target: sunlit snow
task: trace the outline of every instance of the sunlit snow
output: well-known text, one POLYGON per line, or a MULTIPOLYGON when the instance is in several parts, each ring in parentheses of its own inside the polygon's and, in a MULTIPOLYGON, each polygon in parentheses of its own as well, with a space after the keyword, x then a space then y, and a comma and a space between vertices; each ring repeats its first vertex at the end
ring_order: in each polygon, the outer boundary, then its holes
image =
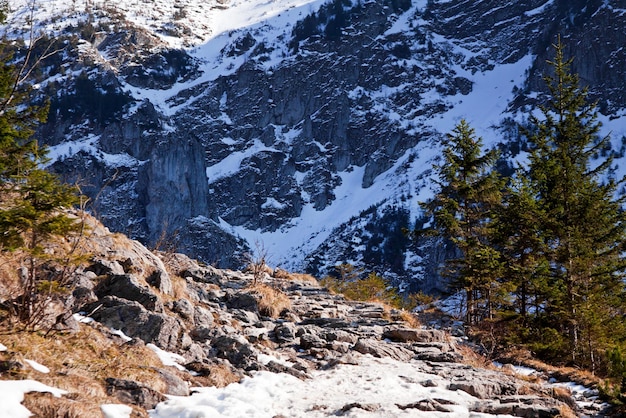
POLYGON ((28 409, 24 407, 21 403, 24 399, 24 394, 31 392, 45 392, 50 393, 57 398, 67 393, 66 391, 49 386, 34 380, 0 380, 0 417, 22 418, 26 418, 32 415, 28 409))

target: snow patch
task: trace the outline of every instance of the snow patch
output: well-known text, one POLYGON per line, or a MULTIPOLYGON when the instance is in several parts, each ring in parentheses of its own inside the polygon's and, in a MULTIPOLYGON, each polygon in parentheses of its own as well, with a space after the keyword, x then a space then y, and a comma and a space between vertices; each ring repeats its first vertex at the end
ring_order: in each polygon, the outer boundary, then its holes
POLYGON ((42 373, 46 374, 50 372, 49 368, 33 360, 25 359, 23 360, 35 370, 42 373))
POLYGON ((32 416, 31 412, 20 403, 24 400, 25 393, 35 392, 50 393, 57 398, 69 392, 49 386, 34 380, 5 380, 0 382, 0 416, 4 417, 19 418, 27 418, 32 416))

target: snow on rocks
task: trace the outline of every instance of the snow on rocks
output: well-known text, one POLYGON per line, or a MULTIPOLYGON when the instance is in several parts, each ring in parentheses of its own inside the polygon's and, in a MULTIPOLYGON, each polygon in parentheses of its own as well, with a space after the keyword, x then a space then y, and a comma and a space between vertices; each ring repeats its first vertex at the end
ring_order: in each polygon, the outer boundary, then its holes
POLYGON ((66 391, 49 386, 34 380, 8 380, 4 381, 0 381, 0 416, 15 418, 26 418, 32 415, 28 409, 24 407, 21 403, 24 399, 24 394, 31 392, 44 392, 51 393, 54 397, 59 397, 67 393, 66 391))

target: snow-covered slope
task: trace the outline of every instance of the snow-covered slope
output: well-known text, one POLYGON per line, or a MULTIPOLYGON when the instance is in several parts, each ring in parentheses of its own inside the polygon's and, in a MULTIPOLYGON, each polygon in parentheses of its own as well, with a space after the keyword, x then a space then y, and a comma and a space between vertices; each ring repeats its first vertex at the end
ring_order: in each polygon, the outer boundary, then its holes
MULTIPOLYGON (((510 1, 342 0, 248 0, 127 2, 51 0, 35 2, 35 29, 56 37, 63 52, 46 61, 38 81, 41 91, 52 98, 51 120, 41 131, 41 139, 51 146, 52 168, 70 179, 86 179, 85 192, 95 198, 94 210, 111 227, 153 244, 165 241, 208 262, 231 267, 242 259, 237 255, 259 244, 276 266, 323 274, 337 262, 355 262, 400 281, 408 280, 428 290, 436 287, 436 266, 445 252, 433 250, 432 245, 413 245, 397 233, 420 216, 418 203, 431 196, 430 168, 440 153, 442 138, 464 117, 490 147, 504 142, 505 157, 516 158, 514 121, 523 121, 542 94, 541 78, 553 39, 559 32, 577 60, 574 68, 600 101, 605 132, 611 132, 615 152, 620 152, 626 133, 626 94, 621 83, 626 67, 625 10, 618 1, 568 2, 553 0, 510 1)), ((29 1, 14 1, 7 35, 28 37, 29 1)))

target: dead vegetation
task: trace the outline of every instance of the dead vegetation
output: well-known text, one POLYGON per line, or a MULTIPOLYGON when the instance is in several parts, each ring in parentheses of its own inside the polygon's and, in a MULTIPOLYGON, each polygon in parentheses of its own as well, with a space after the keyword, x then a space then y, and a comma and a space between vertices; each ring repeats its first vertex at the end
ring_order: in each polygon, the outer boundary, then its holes
MULTIPOLYGON (((165 390, 166 386, 157 372, 157 367, 163 367, 157 356, 142 344, 128 344, 121 341, 117 342, 87 325, 82 325, 80 332, 69 334, 56 334, 54 339, 35 332, 10 332, 6 328, 0 338, 8 350, 0 353, 0 360, 3 365, 2 378, 15 380, 34 379, 51 386, 65 390, 69 393, 58 399, 46 394, 27 394, 24 405, 38 417, 80 417, 101 416, 99 405, 110 403, 119 403, 119 401, 107 395, 104 383, 104 378, 132 379, 158 389, 165 390), (25 359, 35 361, 49 368, 50 373, 42 373, 28 366, 25 359)), ((138 407, 133 416, 145 416, 138 407)))
POLYGON ((267 284, 257 282, 252 284, 248 289, 250 293, 254 295, 258 305, 258 310, 261 315, 267 316, 273 318, 277 318, 284 311, 291 307, 291 302, 287 295, 281 291, 267 284))
POLYGON ((499 356, 497 360, 513 364, 521 365, 532 368, 544 374, 554 378, 558 381, 571 381, 590 388, 596 388, 602 383, 602 379, 588 371, 571 367, 557 366, 548 364, 533 357, 531 353, 526 350, 520 349, 511 349, 499 356))

